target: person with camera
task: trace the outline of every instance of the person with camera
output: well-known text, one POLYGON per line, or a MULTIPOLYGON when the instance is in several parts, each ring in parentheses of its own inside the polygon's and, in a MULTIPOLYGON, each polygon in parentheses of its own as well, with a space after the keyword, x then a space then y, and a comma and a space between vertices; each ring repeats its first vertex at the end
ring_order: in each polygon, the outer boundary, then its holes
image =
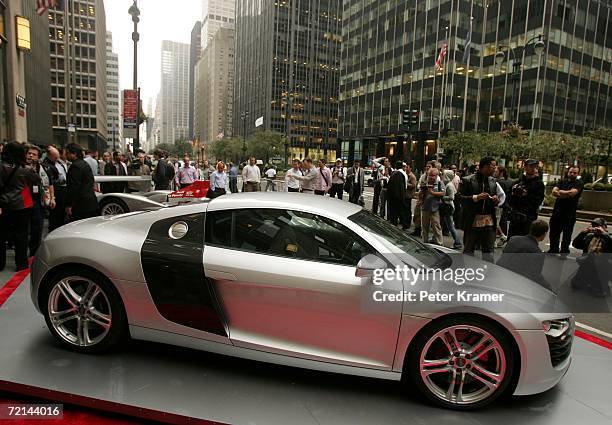
POLYGON ((552 195, 556 198, 550 222, 550 248, 548 253, 555 254, 560 252, 562 254, 569 254, 569 248, 576 219, 576 212, 583 187, 582 181, 578 177, 580 173, 580 167, 573 166, 568 169, 567 177, 558 182, 553 189, 552 195), (563 235, 561 245, 561 249, 559 252, 559 245, 561 234, 563 235))
POLYGON ((433 232, 433 240, 436 245, 443 245, 443 238, 439 211, 442 200, 445 194, 445 189, 443 184, 439 177, 439 172, 438 168, 432 167, 428 172, 426 182, 419 187, 419 197, 421 201, 421 219, 422 239, 425 243, 429 243, 429 231, 431 226, 433 232))
POLYGON ((607 222, 602 218, 596 218, 591 223, 590 227, 584 230, 573 240, 572 245, 577 249, 583 250, 583 255, 576 260, 580 267, 572 279, 571 285, 574 290, 583 289, 589 292, 596 297, 606 297, 610 295, 610 290, 608 282, 612 279, 612 261, 609 255, 605 255, 612 253, 612 238, 607 229, 607 222))
POLYGON ((479 162, 478 169, 475 173, 463 178, 460 187, 460 197, 463 203, 463 212, 462 216, 464 235, 464 254, 473 255, 477 244, 481 248, 483 259, 492 263, 497 224, 495 208, 504 204, 506 197, 503 190, 493 177, 495 159, 488 157, 484 157, 479 162))
MULTIPOLYGON (((131 164, 130 171, 130 176, 151 176, 151 170, 145 162, 146 156, 144 152, 139 152, 135 161, 131 164)), ((151 180, 144 180, 142 181, 128 182, 128 192, 132 193, 135 192, 147 192, 151 191, 151 180)))
POLYGON ((508 237, 510 238, 515 235, 519 235, 524 236, 528 234, 531 223, 537 220, 539 209, 544 199, 545 193, 545 187, 543 181, 539 178, 538 171, 538 161, 534 159, 528 159, 525 161, 524 172, 516 183, 512 187, 509 203, 509 218, 510 224, 508 237))
POLYGON ((331 188, 329 192, 331 197, 336 197, 340 200, 344 199, 343 198, 344 185, 345 183, 347 172, 346 168, 343 166, 343 162, 340 158, 336 160, 335 166, 332 169, 332 184, 331 188))

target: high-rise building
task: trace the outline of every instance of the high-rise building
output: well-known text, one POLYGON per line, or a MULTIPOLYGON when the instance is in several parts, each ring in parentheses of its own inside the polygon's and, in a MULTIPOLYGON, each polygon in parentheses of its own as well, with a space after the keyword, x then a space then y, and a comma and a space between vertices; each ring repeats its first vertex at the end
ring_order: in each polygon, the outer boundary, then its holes
POLYGON ((234 28, 235 18, 235 0, 203 0, 202 5, 201 39, 202 50, 206 47, 220 28, 234 28))
POLYGON ((147 146, 145 150, 150 151, 155 148, 154 147, 153 130, 155 122, 155 119, 153 105, 153 99, 149 97, 147 104, 146 112, 147 120, 145 124, 146 141, 145 145, 147 146))
POLYGON ((50 120, 50 105, 51 101, 49 71, 49 35, 48 16, 46 12, 39 17, 36 13, 37 6, 35 0, 2 0, 0 7, 0 141, 14 140, 21 142, 29 142, 42 145, 51 143, 50 120), (23 33, 17 29, 29 26, 29 37, 23 37, 23 33))
POLYGON ((202 146, 231 133, 232 119, 232 102, 234 78, 234 56, 235 30, 227 28, 220 28, 203 52, 202 57, 196 66, 195 117, 194 134, 199 139, 202 146))
POLYGON ((382 0, 374 3, 368 0, 352 0, 343 14, 342 75, 340 81, 340 134, 343 156, 365 160, 372 157, 386 155, 399 158, 423 160, 436 154, 436 138, 446 130, 500 131, 505 124, 518 122, 523 129, 581 134, 590 129, 602 126, 612 127, 612 104, 610 100, 610 71, 612 60, 611 1, 592 0, 568 2, 559 0, 465 1, 461 0, 407 1, 382 0), (400 124, 403 110, 418 110, 418 122, 409 129, 400 124), (435 65, 445 44, 448 50, 438 70, 435 65), (518 77, 514 92, 512 72, 519 60, 518 77))
POLYGON ((82 0, 78 2, 70 1, 63 2, 64 9, 50 9, 49 13, 51 64, 51 84, 53 139, 56 144, 62 145, 69 141, 76 141, 84 147, 102 150, 107 148, 106 69, 106 18, 103 0, 82 0))
POLYGON ((125 147, 122 135, 121 107, 119 83, 119 67, 118 54, 114 53, 113 48, 113 44, 112 33, 107 32, 106 37, 106 57, 107 61, 106 74, 106 79, 107 91, 106 95, 107 101, 107 131, 108 137, 107 141, 108 145, 113 151, 118 150, 123 151, 125 147))
POLYGON ((338 95, 339 86, 342 0, 309 0, 280 2, 272 0, 238 0, 236 8, 236 65, 233 126, 235 135, 250 135, 256 130, 255 121, 263 116, 263 125, 257 129, 274 130, 287 135, 291 146, 291 156, 296 157, 310 156, 316 158, 326 156, 329 160, 335 157, 337 146, 338 95), (246 122, 240 119, 248 112, 246 122))
POLYGON ((189 70, 189 130, 188 132, 190 140, 194 138, 194 98, 196 89, 195 86, 195 71, 196 65, 200 59, 202 54, 201 31, 201 22, 197 21, 194 26, 191 33, 189 70))
POLYGON ((161 59, 161 89, 159 98, 161 119, 159 123, 160 133, 160 143, 172 143, 189 139, 189 59, 190 45, 188 44, 164 40, 162 44, 161 59))

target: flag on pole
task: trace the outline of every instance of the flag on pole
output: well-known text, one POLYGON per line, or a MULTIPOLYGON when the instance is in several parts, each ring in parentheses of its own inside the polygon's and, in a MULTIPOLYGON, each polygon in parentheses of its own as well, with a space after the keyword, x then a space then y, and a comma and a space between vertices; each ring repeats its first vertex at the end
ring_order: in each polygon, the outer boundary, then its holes
POLYGON ((471 46, 472 38, 472 21, 470 21, 470 28, 464 44, 464 47, 463 62, 467 63, 469 59, 470 55, 471 46))
POLYGON ((222 140, 224 137, 224 133, 223 131, 221 132, 217 135, 217 140, 222 140))
POLYGON ((61 4, 61 0, 36 0, 36 7, 37 7, 36 11, 38 15, 43 15, 49 8, 53 8, 61 4))
POLYGON ((435 71, 439 71, 443 68, 443 64, 445 56, 446 56, 447 52, 448 45, 446 41, 445 41, 435 64, 435 71))

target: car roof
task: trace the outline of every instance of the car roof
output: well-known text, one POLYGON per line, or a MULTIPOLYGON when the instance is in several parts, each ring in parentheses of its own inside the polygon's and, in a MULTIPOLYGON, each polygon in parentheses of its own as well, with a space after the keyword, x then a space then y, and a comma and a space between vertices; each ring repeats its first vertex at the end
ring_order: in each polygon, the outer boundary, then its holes
POLYGON ((341 217, 347 217, 361 211, 362 207, 345 201, 325 196, 319 196, 308 194, 280 192, 250 192, 246 193, 240 193, 223 196, 211 200, 208 206, 208 211, 228 209, 253 208, 279 208, 291 210, 291 209, 317 213, 325 213, 341 217))

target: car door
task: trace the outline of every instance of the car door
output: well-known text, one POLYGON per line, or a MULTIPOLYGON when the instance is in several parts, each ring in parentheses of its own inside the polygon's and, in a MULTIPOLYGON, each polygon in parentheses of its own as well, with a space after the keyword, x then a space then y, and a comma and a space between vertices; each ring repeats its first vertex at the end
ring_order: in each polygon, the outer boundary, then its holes
POLYGON ((310 359, 372 368, 391 369, 398 336, 402 307, 401 303, 372 303, 373 290, 397 292, 402 290, 401 282, 387 282, 385 287, 375 287, 370 279, 356 277, 356 265, 362 257, 374 251, 362 238, 340 223, 319 215, 279 209, 246 209, 242 210, 208 212, 204 261, 206 275, 213 280, 229 328, 230 338, 234 345, 310 359))

